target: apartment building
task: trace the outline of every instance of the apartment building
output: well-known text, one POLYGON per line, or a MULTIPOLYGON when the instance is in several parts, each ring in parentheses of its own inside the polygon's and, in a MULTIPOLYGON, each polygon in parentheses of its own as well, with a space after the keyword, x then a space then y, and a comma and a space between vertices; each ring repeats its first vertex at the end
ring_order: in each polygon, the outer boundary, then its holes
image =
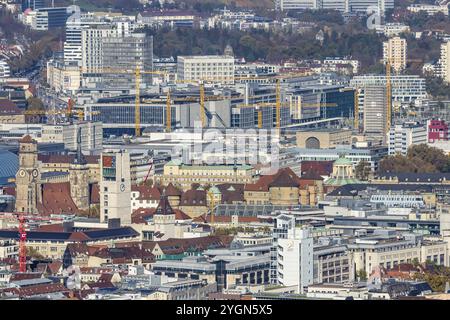
POLYGON ((6 78, 10 77, 10 68, 7 62, 3 60, 0 60, 0 78, 6 78))
POLYGON ((445 82, 450 85, 450 41, 448 41, 441 44, 440 59, 438 65, 439 63, 440 68, 438 68, 439 71, 437 75, 443 78, 444 82, 445 82))
POLYGON ((383 61, 385 64, 389 62, 395 72, 398 73, 406 68, 407 50, 407 44, 406 39, 401 38, 397 36, 389 39, 383 43, 383 61))
POLYGON ((389 133, 388 145, 389 149, 389 155, 399 154, 406 155, 409 147, 418 144, 427 143, 427 130, 425 126, 416 122, 410 123, 397 124, 391 127, 389 133))
POLYGON ((196 82, 201 81, 218 82, 230 84, 234 84, 234 72, 235 68, 234 63, 234 57, 230 56, 178 56, 177 61, 177 72, 178 80, 188 82, 196 82))
POLYGON ((426 11, 428 15, 434 15, 438 13, 442 13, 447 16, 449 15, 449 11, 448 4, 441 5, 425 4, 413 4, 409 6, 408 5, 407 10, 414 13, 418 13, 422 11, 426 11))
POLYGON ((56 59, 52 59, 47 62, 47 82, 52 89, 59 93, 73 94, 80 88, 81 80, 81 76, 80 67, 75 63, 66 62, 56 59))

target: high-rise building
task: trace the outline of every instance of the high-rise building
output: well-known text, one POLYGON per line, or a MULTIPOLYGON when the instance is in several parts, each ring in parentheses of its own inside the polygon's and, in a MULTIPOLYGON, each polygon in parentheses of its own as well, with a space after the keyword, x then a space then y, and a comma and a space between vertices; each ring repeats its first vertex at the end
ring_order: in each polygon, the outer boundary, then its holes
POLYGON ((130 163, 130 154, 124 151, 119 152, 103 153, 101 157, 100 172, 100 218, 101 222, 106 222, 111 219, 120 219, 121 224, 131 224, 131 186, 130 163))
POLYGON ((35 14, 32 19, 31 26, 32 29, 44 31, 54 28, 58 28, 65 27, 67 19, 71 15, 71 11, 66 7, 51 7, 49 8, 40 8, 35 10, 35 14))
MULTIPOLYGON (((142 71, 153 71, 153 37, 148 36, 144 33, 134 33, 129 35, 107 38, 103 38, 103 66, 106 70, 111 69, 125 71, 129 73, 125 73, 118 77, 116 72, 104 73, 102 84, 111 87, 124 87, 126 88, 135 86, 135 71, 137 67, 142 71)), ((150 73, 143 73, 140 80, 142 84, 151 85, 152 77, 150 73)))
POLYGON ((305 287, 313 283, 314 279, 313 248, 313 238, 311 233, 311 229, 296 227, 294 223, 287 231, 287 237, 284 239, 278 239, 278 257, 277 261, 278 279, 279 283, 285 286, 289 286, 298 285, 298 293, 304 293, 305 287))
POLYGON ((26 10, 27 9, 35 10, 37 9, 44 8, 45 6, 45 0, 22 0, 22 12, 26 10))
POLYGON ((385 86, 377 85, 368 85, 364 88, 365 94, 363 120, 364 128, 364 132, 369 134, 373 134, 384 138, 386 131, 387 125, 386 121, 387 107, 387 90, 385 86))
POLYGON ((406 155, 409 147, 419 144, 427 143, 427 132, 426 127, 418 123, 403 123, 391 127, 389 134, 388 146, 390 155, 399 154, 406 155))
POLYGON ((407 43, 405 39, 398 37, 394 37, 389 39, 383 43, 383 62, 386 63, 389 61, 394 71, 398 73, 406 68, 407 50, 407 43))
POLYGON ((450 84, 450 41, 448 41, 441 44, 440 61, 439 59, 440 71, 439 77, 440 75, 446 83, 450 84))

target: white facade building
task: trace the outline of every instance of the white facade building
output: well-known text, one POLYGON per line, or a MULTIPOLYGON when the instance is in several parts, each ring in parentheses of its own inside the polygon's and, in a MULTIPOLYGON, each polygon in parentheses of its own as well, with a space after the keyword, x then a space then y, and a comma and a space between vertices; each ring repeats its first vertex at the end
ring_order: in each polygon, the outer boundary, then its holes
POLYGON ((426 126, 416 123, 407 123, 403 124, 398 124, 390 128, 389 135, 388 145, 389 149, 389 154, 392 155, 399 153, 399 154, 406 155, 409 147, 413 145, 422 144, 427 143, 427 131, 426 126))
POLYGON ((0 78, 6 78, 10 77, 10 68, 6 61, 2 60, 0 60, 0 78))
POLYGON ((131 194, 130 154, 124 151, 109 153, 103 153, 101 157, 100 170, 100 222, 106 222, 110 219, 120 219, 120 224, 131 224, 131 201, 130 203, 131 194))
POLYGON ((230 56, 178 56, 177 61, 177 72, 178 80, 183 81, 203 81, 227 83, 234 83, 234 73, 235 69, 234 62, 234 57, 230 56))
POLYGON ((409 6, 408 5, 407 10, 411 12, 418 13, 421 11, 425 11, 428 15, 432 15, 436 14, 440 12, 447 16, 449 15, 449 11, 448 4, 442 5, 421 4, 413 4, 409 6))
POLYGON ((277 259, 278 281, 281 285, 288 286, 298 285, 298 293, 304 293, 304 288, 313 283, 314 279, 313 248, 313 239, 310 229, 303 229, 294 226, 288 230, 287 238, 283 239, 278 239, 278 245, 277 249, 278 253, 277 259))

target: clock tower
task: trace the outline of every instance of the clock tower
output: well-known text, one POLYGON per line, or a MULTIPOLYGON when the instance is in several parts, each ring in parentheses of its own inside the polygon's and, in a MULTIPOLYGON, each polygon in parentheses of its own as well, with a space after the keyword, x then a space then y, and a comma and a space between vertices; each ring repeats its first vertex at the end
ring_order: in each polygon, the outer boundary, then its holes
POLYGON ((33 214, 38 214, 37 205, 41 200, 40 184, 41 176, 38 159, 37 142, 28 135, 25 135, 19 142, 19 169, 16 175, 16 199, 15 208, 16 212, 21 212, 33 214))

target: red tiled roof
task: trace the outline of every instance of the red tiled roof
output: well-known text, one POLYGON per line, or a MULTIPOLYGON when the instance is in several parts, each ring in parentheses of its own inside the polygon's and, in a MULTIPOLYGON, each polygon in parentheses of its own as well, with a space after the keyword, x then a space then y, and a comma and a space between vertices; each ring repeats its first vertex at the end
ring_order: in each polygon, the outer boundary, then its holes
POLYGON ((22 110, 12 101, 8 99, 0 99, 0 115, 15 115, 22 114, 22 110))
POLYGON ((302 161, 301 163, 302 179, 304 174, 311 170, 318 174, 318 175, 322 175, 327 176, 331 174, 333 169, 333 161, 302 161))
POLYGON ((9 187, 7 186, 2 188, 4 194, 14 196, 15 198, 16 194, 16 188, 14 187, 9 187))
MULTIPOLYGON (((146 220, 151 217, 155 214, 156 210, 155 208, 137 208, 132 214, 132 223, 141 224, 147 223, 146 222, 146 220)), ((187 220, 191 219, 189 216, 182 211, 178 209, 173 209, 173 210, 175 214, 175 219, 178 220, 187 220)))
POLYGON ((143 185, 134 185, 130 188, 132 192, 139 192, 139 197, 136 199, 141 200, 159 200, 161 195, 161 194, 159 189, 155 187, 151 187, 143 185))
POLYGON ((90 203, 93 204, 99 204, 100 202, 100 187, 98 183, 96 183, 91 186, 90 199, 90 203))
POLYGON ((265 175, 261 176, 257 182, 253 184, 246 184, 244 190, 247 191, 255 191, 268 192, 270 187, 300 187, 300 182, 299 177, 289 168, 280 168, 278 172, 272 175, 265 175))
POLYGON ((17 281, 33 279, 38 279, 43 277, 42 273, 38 272, 29 272, 25 273, 14 273, 11 277, 10 281, 17 281))
MULTIPOLYGON (((76 156, 76 155, 72 154, 68 155, 54 154, 39 154, 37 159, 43 163, 66 163, 68 164, 73 162, 76 156)), ((84 156, 88 164, 98 164, 99 162, 100 157, 98 156, 87 155, 85 156, 84 156)))
POLYGON ((61 224, 56 224, 40 225, 36 231, 53 232, 63 232, 64 230, 62 222, 61 224))
POLYGON ((45 215, 56 214, 75 213, 79 212, 78 208, 71 197, 70 188, 70 182, 64 182, 62 183, 46 183, 42 185, 43 190, 42 197, 42 203, 38 203, 38 209, 41 214, 45 215))
POLYGON ((30 135, 26 135, 21 139, 18 141, 21 143, 35 143, 37 142, 33 139, 32 138, 30 135))
POLYGON ((188 190, 182 194, 180 202, 180 206, 205 206, 207 205, 206 200, 206 191, 204 190, 194 190, 190 189, 192 190, 188 190))

